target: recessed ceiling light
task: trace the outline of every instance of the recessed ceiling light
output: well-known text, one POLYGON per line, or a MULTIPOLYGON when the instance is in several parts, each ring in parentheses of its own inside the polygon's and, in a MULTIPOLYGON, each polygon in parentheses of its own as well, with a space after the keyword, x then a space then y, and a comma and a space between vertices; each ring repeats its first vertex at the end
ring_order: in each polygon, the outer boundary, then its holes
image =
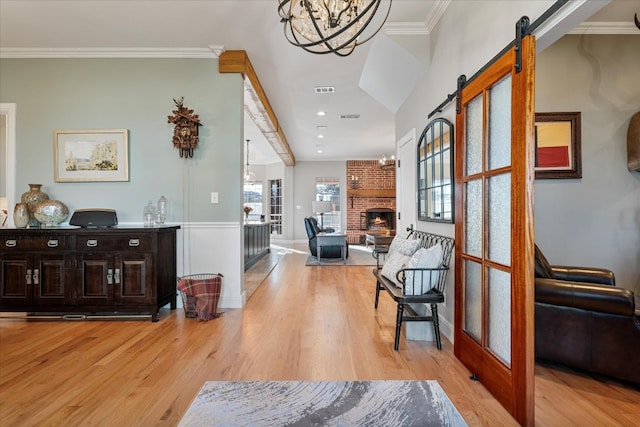
POLYGON ((323 145, 321 144, 317 144, 316 147, 316 151, 318 154, 322 154, 323 152, 323 145))
POLYGON ((324 138, 324 135, 323 134, 319 134, 318 133, 317 138, 322 139, 324 138))
POLYGON ((318 111, 317 115, 320 116, 325 116, 326 114, 326 112, 324 111, 318 111))
POLYGON ((317 86, 319 87, 315 87, 315 92, 316 94, 335 93, 335 87, 333 86, 317 86))

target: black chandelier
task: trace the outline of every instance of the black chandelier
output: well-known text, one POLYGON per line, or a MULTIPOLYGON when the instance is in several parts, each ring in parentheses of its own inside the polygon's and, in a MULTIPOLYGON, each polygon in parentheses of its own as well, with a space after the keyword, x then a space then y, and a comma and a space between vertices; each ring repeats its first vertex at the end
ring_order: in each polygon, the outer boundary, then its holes
POLYGON ((383 20, 372 27, 366 36, 361 36, 372 22, 383 0, 279 0, 278 12, 284 25, 285 36, 290 43, 312 53, 319 54, 333 53, 343 57, 351 54, 355 47, 368 41, 380 30, 388 17, 391 6, 392 0, 388 0, 388 7, 383 20))

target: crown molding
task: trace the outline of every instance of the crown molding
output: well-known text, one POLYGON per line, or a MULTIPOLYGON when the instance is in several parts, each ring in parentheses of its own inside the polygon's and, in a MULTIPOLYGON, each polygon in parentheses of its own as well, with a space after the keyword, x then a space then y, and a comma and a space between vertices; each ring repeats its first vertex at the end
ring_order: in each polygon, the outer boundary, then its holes
POLYGON ((440 20, 443 15, 450 4, 452 0, 439 0, 436 4, 426 23, 428 33, 431 33, 440 20))
POLYGON ((207 48, 0 48, 0 58, 203 58, 216 59, 224 50, 224 46, 211 45, 207 48))
POLYGON ((633 22, 605 22, 587 21, 580 24, 566 34, 621 34, 640 35, 640 31, 633 22))
POLYGON ((384 24, 381 31, 386 35, 429 35, 429 31, 423 22, 396 22, 394 23, 388 23, 384 24))
POLYGON ((382 28, 383 33, 387 35, 429 35, 433 30, 450 4, 452 0, 439 0, 430 12, 426 22, 397 22, 384 24, 382 28))

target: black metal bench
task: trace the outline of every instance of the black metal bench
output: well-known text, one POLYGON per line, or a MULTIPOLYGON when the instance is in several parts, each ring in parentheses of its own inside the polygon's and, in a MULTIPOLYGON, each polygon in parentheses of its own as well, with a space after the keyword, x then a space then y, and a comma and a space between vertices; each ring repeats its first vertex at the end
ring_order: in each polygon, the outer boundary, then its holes
POLYGON ((376 267, 373 271, 376 281, 375 307, 377 310, 380 291, 385 290, 397 304, 396 327, 394 349, 398 350, 402 323, 408 321, 433 321, 434 332, 437 348, 441 350, 441 342, 437 309, 437 304, 444 302, 444 291, 451 255, 456 241, 452 238, 438 235, 407 228, 408 234, 407 239, 420 239, 420 247, 429 248, 440 243, 443 249, 442 260, 438 268, 404 268, 398 271, 396 278, 402 287, 398 287, 395 283, 382 275, 381 255, 387 253, 388 248, 380 248, 373 251, 373 255, 376 260, 376 267), (423 304, 430 304, 431 315, 419 315, 410 304, 414 303, 423 304), (414 295, 408 295, 406 289, 414 289, 414 295), (433 274, 438 274, 437 281, 435 278, 435 287, 432 280, 433 274))

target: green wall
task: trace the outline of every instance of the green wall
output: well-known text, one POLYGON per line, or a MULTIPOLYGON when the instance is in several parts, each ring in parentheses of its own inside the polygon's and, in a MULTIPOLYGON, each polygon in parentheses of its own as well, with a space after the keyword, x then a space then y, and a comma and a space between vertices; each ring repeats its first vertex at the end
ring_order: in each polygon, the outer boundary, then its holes
POLYGON ((17 103, 16 126, 16 198, 28 189, 28 183, 41 183, 50 197, 64 202, 71 209, 100 207, 116 209, 120 223, 141 223, 142 209, 148 200, 156 201, 163 194, 169 201, 169 222, 236 222, 240 220, 241 206, 243 85, 240 74, 219 74, 217 59, 100 59, 0 59, 0 103, 17 103), (129 129, 129 182, 54 183, 53 131, 79 129, 129 129), (176 107, 172 99, 182 97, 186 107, 195 110, 201 121, 199 146, 192 159, 182 159, 172 144, 173 125, 166 122, 176 107), (210 204, 211 191, 219 191, 219 204, 210 204))

